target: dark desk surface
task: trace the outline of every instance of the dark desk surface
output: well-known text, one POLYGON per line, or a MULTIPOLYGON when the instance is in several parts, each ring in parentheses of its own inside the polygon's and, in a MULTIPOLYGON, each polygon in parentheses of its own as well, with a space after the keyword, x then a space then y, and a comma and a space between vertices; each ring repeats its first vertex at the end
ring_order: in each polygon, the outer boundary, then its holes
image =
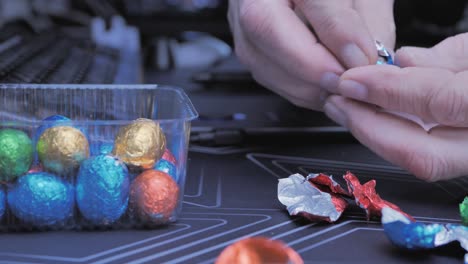
MULTIPOLYGON (((239 239, 248 236, 264 236, 282 240, 298 251, 307 263, 348 262, 373 263, 462 263, 464 252, 456 244, 431 252, 407 252, 393 247, 387 239, 379 222, 366 221, 362 210, 355 208, 345 213, 336 224, 316 224, 290 217, 285 209, 278 201, 276 195, 278 178, 286 177, 294 173, 325 172, 339 176, 349 169, 363 181, 377 179, 377 190, 383 198, 396 204, 420 221, 450 223, 460 223, 457 204, 468 192, 468 178, 430 184, 422 182, 381 160, 364 147, 354 142, 345 140, 332 140, 343 132, 321 138, 324 134, 315 134, 301 142, 295 142, 287 135, 271 144, 212 147, 192 145, 189 155, 189 162, 182 215, 177 223, 154 230, 134 230, 87 232, 56 232, 0 234, 0 263, 211 263, 224 248, 239 239)), ((296 109, 289 109, 283 100, 270 94, 259 92, 249 96, 243 92, 224 95, 219 91, 208 92, 194 88, 189 94, 202 115, 222 116, 233 111, 247 112, 253 121, 266 115, 257 112, 285 112, 298 113, 296 109)), ((194 122, 194 126, 218 124, 221 128, 226 122, 204 121, 194 122)), ((319 114, 315 113, 320 121, 326 126, 333 125, 319 114)), ((273 118, 266 121, 277 126, 280 122, 273 118)), ((287 127, 300 126, 293 122, 287 127)), ((257 122, 247 122, 251 127, 257 122)))

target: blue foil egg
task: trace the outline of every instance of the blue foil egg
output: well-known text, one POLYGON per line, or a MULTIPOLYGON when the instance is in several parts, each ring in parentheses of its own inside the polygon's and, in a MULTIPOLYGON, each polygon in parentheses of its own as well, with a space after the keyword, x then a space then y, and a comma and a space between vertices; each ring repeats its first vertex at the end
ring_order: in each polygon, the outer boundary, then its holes
POLYGON ((19 178, 17 182, 8 190, 7 201, 12 212, 17 218, 26 223, 36 226, 52 226, 62 223, 68 219, 73 215, 74 201, 74 190, 72 185, 64 180, 52 174, 44 172, 37 172, 28 174, 19 178))
POLYGON ((43 132, 49 128, 54 126, 61 125, 71 125, 71 120, 67 117, 60 115, 53 115, 43 119, 44 123, 37 129, 35 138, 38 139, 43 132))
POLYGON ((0 220, 2 219, 5 212, 6 206, 6 194, 5 190, 1 185, 0 187, 0 220))
POLYGON ((113 143, 107 142, 94 142, 93 144, 92 142, 90 149, 92 157, 93 156, 100 155, 104 155, 111 154, 112 151, 114 146, 113 147, 113 143))
POLYGON ((127 168, 124 163, 112 156, 108 155, 99 155, 86 160, 81 164, 77 178, 76 193, 77 204, 80 211, 84 218, 94 224, 110 224, 118 220, 125 212, 128 206, 130 182, 127 168))
POLYGON ((158 170, 164 172, 168 174, 177 182, 178 182, 178 178, 176 166, 172 163, 165 159, 160 159, 156 164, 154 168, 156 170, 158 170))

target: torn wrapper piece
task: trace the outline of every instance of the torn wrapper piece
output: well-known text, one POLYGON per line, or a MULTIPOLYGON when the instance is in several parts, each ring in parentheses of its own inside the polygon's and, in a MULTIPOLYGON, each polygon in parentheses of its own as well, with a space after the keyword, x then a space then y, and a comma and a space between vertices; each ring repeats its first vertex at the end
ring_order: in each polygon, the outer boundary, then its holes
POLYGON ((348 171, 344 177, 348 185, 348 190, 354 197, 356 202, 360 207, 366 211, 367 217, 368 220, 374 217, 380 217, 381 215, 382 208, 389 207, 400 212, 410 219, 414 219, 411 216, 405 213, 397 206, 383 199, 377 194, 375 189, 376 181, 374 180, 369 181, 362 185, 361 184, 356 176, 348 171))
POLYGON ((308 181, 305 177, 299 174, 295 174, 279 180, 278 189, 278 198, 281 203, 286 206, 290 215, 300 215, 312 221, 320 221, 335 222, 341 215, 347 207, 347 203, 343 198, 336 194, 332 193, 328 193, 321 190, 316 186, 308 181))
MULTIPOLYGON (((460 225, 448 224, 430 224, 415 222, 400 212, 389 207, 384 207, 382 210, 382 223, 387 237, 397 246, 408 249, 430 249, 445 245, 454 241, 458 241, 461 247, 468 251, 468 227, 460 225)), ((465 263, 468 263, 468 254, 465 254, 465 263)))
POLYGON ((320 174, 309 174, 306 179, 317 187, 319 188, 323 191, 329 193, 341 194, 347 196, 351 196, 346 190, 341 187, 337 182, 333 180, 333 177, 322 173, 318 173, 320 174))

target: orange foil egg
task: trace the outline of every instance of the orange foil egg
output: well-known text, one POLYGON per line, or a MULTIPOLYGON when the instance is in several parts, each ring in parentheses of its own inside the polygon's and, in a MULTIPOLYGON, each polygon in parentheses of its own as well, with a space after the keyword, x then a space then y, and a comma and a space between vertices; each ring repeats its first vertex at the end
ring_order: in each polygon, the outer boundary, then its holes
POLYGON ((282 242, 276 240, 272 240, 264 237, 253 237, 241 240, 231 245, 224 249, 215 262, 217 264, 229 264, 233 263, 252 264, 272 263, 285 264, 302 264, 304 263, 299 254, 282 242))
POLYGON ((146 169, 152 168, 155 164, 163 155, 166 145, 166 138, 161 128, 158 123, 148 119, 137 119, 132 123, 121 128, 116 136, 113 150, 113 154, 119 158, 128 165, 131 166, 146 169))
POLYGON ((138 176, 131 184, 130 197, 130 207, 134 216, 138 218, 141 221, 148 224, 160 224, 167 223, 178 204, 179 190, 177 183, 173 180, 171 176, 164 172, 155 170, 146 170, 138 176))

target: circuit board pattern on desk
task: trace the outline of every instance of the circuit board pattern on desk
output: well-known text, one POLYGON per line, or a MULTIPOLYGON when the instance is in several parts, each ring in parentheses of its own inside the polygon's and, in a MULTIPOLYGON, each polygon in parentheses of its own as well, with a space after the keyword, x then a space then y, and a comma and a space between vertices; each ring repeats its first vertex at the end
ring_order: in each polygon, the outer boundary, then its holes
POLYGON ((224 248, 241 238, 249 236, 264 236, 282 240, 299 252, 307 263, 340 262, 344 261, 368 263, 411 263, 418 260, 427 263, 461 263, 464 252, 455 245, 431 252, 408 252, 394 248, 387 239, 379 222, 366 221, 364 213, 357 208, 348 212, 335 224, 320 224, 312 223, 290 216, 276 198, 277 178, 286 177, 293 173, 326 172, 338 176, 348 170, 354 172, 363 182, 375 177, 377 181, 377 190, 383 198, 395 203, 422 222, 460 223, 456 201, 468 193, 468 178, 433 184, 422 182, 394 167, 264 154, 240 154, 225 156, 215 156, 192 152, 182 214, 177 223, 155 230, 121 230, 94 232, 61 232, 6 234, 0 235, 0 262, 31 263, 212 263, 224 248))

